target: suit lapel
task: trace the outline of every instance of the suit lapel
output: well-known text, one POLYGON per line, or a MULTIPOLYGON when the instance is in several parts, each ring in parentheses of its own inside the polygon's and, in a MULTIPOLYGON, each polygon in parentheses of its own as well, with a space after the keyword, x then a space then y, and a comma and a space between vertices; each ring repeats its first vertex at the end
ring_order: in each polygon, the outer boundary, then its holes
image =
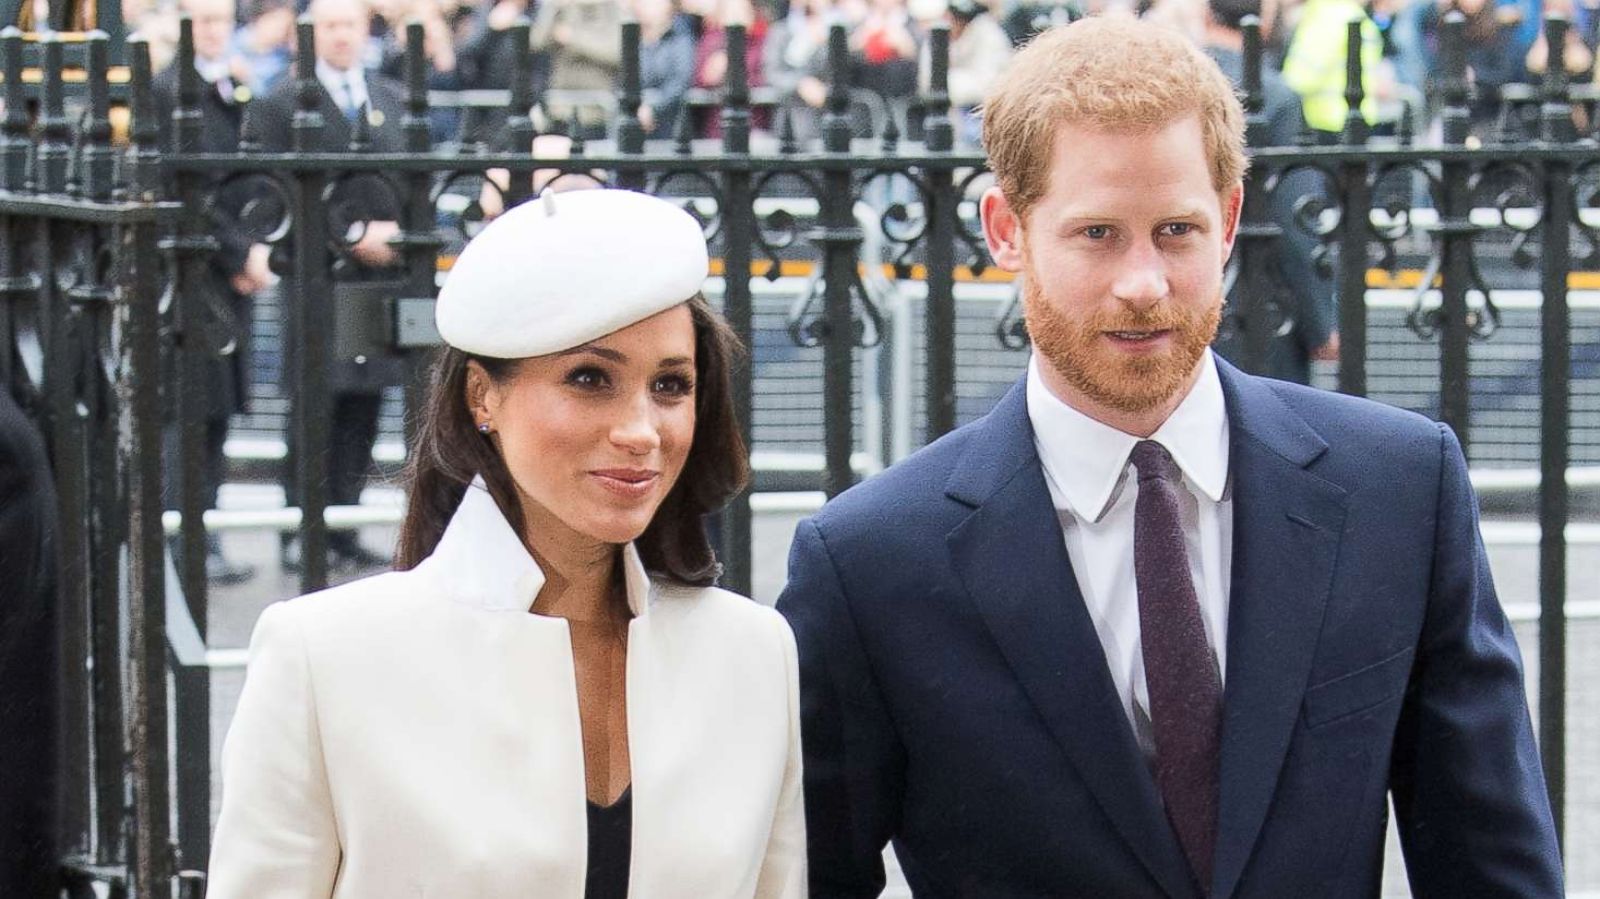
POLYGON ((1096 631, 1081 597, 1036 453, 1021 382, 998 403, 947 484, 948 495, 977 509, 947 537, 955 570, 1009 664, 1053 736, 1082 775, 1084 783, 1156 880, 1173 896, 1193 896, 1191 878, 1112 681, 1096 631))
POLYGON ((1345 516, 1345 491, 1306 470, 1326 449, 1326 443, 1266 385, 1218 361, 1230 419, 1233 543, 1218 842, 1212 896, 1225 897, 1232 894, 1259 835, 1299 713, 1330 587, 1345 516))
POLYGON ((332 148, 342 151, 348 148, 351 136, 351 123, 346 117, 343 110, 325 87, 319 82, 318 86, 320 101, 320 108, 324 121, 323 143, 325 147, 332 148))

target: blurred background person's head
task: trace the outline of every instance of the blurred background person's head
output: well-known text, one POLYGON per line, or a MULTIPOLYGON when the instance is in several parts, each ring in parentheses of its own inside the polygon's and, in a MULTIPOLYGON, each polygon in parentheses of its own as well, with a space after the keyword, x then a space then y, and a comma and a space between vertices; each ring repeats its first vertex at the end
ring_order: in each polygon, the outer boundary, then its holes
POLYGON ((252 42, 257 49, 292 46, 296 16, 294 0, 248 0, 244 8, 244 24, 241 31, 248 31, 252 42))
POLYGON ((234 33, 236 21, 234 0, 181 0, 179 9, 191 18, 196 57, 201 60, 216 61, 226 58, 234 33))
POLYGON ((178 32, 178 16, 176 6, 165 0, 124 0, 122 7, 123 19, 131 32, 135 32, 147 42, 153 71, 161 71, 170 65, 175 54, 178 32))
POLYGON ((1263 43, 1271 42, 1279 5, 1277 0, 1209 0, 1205 3, 1208 33, 1218 30, 1234 33, 1242 32, 1243 20, 1249 16, 1258 16, 1263 43))
POLYGON ((294 0, 246 0, 243 10, 245 21, 234 33, 231 50, 232 54, 240 59, 246 71, 249 85, 255 93, 265 93, 287 73, 292 57, 291 49, 294 43, 295 13, 294 0))
POLYGON ((647 40, 665 34, 671 25, 676 13, 672 0, 630 0, 629 7, 631 14, 640 25, 641 29, 647 40))
POLYGON ((319 61, 336 70, 346 71, 357 66, 362 60, 370 35, 370 11, 364 0, 314 0, 308 10, 315 29, 314 51, 319 61))

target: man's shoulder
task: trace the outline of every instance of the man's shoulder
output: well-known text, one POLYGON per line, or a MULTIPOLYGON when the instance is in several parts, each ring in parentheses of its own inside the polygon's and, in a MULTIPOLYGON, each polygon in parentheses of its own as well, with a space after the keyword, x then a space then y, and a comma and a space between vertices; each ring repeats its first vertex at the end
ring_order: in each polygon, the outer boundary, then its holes
MULTIPOLYGON (((41 433, 35 422, 27 416, 7 391, 0 390, 0 470, 14 477, 20 483, 32 483, 32 479, 48 478, 50 470, 41 433)), ((16 496, 7 496, 8 501, 15 500, 16 496)))
POLYGON ((151 79, 151 90, 158 94, 167 94, 176 95, 177 87, 177 64, 174 63, 163 69, 151 79))
POLYGON ((267 103, 287 106, 291 108, 297 105, 299 81, 295 73, 291 72, 281 78, 266 91, 255 99, 254 103, 267 103))
POLYGON ((259 119, 263 117, 271 117, 280 118, 290 116, 298 106, 297 81, 293 76, 281 79, 268 90, 252 98, 245 108, 246 119, 259 119))
POLYGON ((835 531, 875 531, 880 528, 911 529, 937 521, 937 516, 929 516, 947 507, 950 502, 945 493, 946 484, 972 442, 982 430, 985 420, 981 419, 961 427, 925 446, 878 474, 848 489, 825 505, 813 520, 820 528, 835 531))
POLYGON ((380 73, 369 71, 366 74, 366 84, 369 96, 375 101, 382 101, 399 106, 404 104, 407 94, 407 88, 401 81, 380 73))
POLYGON ((1366 398, 1262 377, 1253 377, 1254 382, 1272 393, 1286 408, 1305 422, 1328 444, 1330 457, 1352 460, 1364 466, 1381 464, 1384 459, 1413 458, 1419 453, 1437 457, 1439 450, 1440 432, 1438 423, 1420 414, 1366 398))

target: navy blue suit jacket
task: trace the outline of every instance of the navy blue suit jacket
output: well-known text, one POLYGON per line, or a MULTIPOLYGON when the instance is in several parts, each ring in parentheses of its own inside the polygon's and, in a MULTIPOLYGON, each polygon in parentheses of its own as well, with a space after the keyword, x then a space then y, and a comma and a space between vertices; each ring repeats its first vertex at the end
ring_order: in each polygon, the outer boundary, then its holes
MULTIPOLYGON (((1561 896, 1560 860, 1526 703, 1519 652, 1492 587, 1463 456, 1452 432, 1421 417, 1358 399, 1244 375, 1218 360, 1230 423, 1234 531, 1217 851, 1209 896, 1269 899, 1378 896, 1391 792, 1412 884, 1420 897, 1561 896)), ((1118 697, 1075 579, 1038 459, 1020 383, 990 413, 834 500, 798 530, 780 605, 799 641, 812 896, 876 896, 882 885, 881 848, 892 839, 908 881, 918 897, 1199 897, 1118 697)))

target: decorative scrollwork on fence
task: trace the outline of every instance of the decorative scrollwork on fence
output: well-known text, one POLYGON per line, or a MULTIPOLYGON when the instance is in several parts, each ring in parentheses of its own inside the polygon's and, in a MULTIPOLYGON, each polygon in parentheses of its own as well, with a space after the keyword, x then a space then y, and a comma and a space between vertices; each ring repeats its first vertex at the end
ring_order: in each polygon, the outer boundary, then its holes
MULTIPOLYGON (((752 237, 768 266, 765 276, 771 283, 781 278, 782 252, 792 248, 800 237, 800 221, 791 211, 780 207, 757 219, 757 226, 752 237)), ((819 201, 823 193, 823 187, 813 172, 766 172, 756 179, 753 188, 754 197, 764 197, 770 192, 777 193, 778 187, 787 187, 786 194, 793 194, 797 185, 814 201, 819 201)))
POLYGON ((721 181, 705 171, 692 168, 666 170, 654 175, 649 182, 648 193, 671 199, 699 222, 707 243, 712 245, 722 235, 724 196, 721 181), (690 189, 684 190, 686 184, 690 189))

